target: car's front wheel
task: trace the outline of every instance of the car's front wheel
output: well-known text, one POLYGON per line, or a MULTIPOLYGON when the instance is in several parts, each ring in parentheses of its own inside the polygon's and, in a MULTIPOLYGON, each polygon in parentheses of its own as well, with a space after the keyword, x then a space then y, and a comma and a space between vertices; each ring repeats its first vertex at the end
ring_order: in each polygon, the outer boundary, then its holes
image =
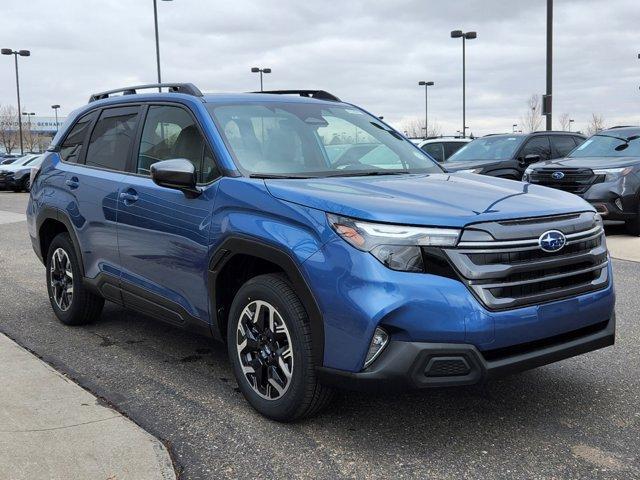
POLYGON ((78 257, 70 237, 67 233, 61 233, 54 238, 48 249, 46 264, 46 277, 49 299, 55 314, 62 323, 69 325, 79 325, 88 323, 96 319, 100 314, 104 304, 104 299, 88 290, 83 284, 78 257))
POLYGON ((312 352, 312 338, 308 315, 296 294, 285 277, 277 274, 268 274, 255 277, 244 284, 237 293, 231 307, 227 332, 228 352, 239 388, 249 403, 261 414, 278 421, 291 421, 315 414, 332 399, 332 390, 317 381, 312 352))

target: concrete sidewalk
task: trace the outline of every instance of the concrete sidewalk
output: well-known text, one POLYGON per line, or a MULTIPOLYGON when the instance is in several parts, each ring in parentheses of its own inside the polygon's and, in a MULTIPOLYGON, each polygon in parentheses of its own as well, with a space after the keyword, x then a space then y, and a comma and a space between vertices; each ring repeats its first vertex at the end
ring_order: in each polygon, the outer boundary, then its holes
POLYGON ((631 261, 640 262, 640 238, 638 237, 617 235, 615 236, 607 236, 607 243, 611 256, 614 258, 631 261))
POLYGON ((111 480, 176 479, 168 452, 162 443, 116 411, 99 404, 98 399, 16 344, 0 333, 0 480, 74 479, 111 480))

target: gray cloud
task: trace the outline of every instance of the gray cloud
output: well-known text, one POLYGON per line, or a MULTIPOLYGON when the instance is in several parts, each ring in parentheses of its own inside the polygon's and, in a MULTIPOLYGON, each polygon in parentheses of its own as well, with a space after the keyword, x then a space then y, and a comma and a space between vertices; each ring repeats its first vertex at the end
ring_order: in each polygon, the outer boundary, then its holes
MULTIPOLYGON (((423 115, 423 91, 416 86, 419 79, 434 80, 437 86, 430 90, 430 113, 449 134, 461 127, 461 43, 448 37, 453 28, 478 30, 478 39, 467 43, 468 123, 475 134, 509 130, 523 113, 529 94, 545 91, 545 2, 491 0, 458 2, 422 0, 370 1, 218 1, 176 0, 159 3, 163 78, 168 81, 192 81, 207 91, 244 91, 257 89, 257 76, 248 72, 251 66, 270 66, 274 72, 265 79, 267 88, 322 88, 360 105, 396 124, 406 118, 423 115)), ((65 113, 86 102, 90 92, 131 84, 155 81, 152 0, 57 0, 3 0, 2 47, 32 49, 32 57, 21 60, 21 83, 24 105, 40 115, 49 114, 51 103, 60 103, 65 113)), ((578 128, 584 128, 592 111, 604 115, 607 124, 637 123, 640 74, 635 20, 639 9, 635 0, 586 1, 556 0, 555 19, 554 107, 557 119, 562 111, 572 114, 578 128)), ((0 57, 0 103, 15 103, 14 70, 9 57, 0 57)))

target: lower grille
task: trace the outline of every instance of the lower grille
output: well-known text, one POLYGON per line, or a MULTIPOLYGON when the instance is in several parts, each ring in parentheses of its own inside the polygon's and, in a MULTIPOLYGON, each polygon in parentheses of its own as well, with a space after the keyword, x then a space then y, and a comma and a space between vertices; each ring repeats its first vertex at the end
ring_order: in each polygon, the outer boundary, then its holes
POLYGON ((542 168, 533 170, 529 176, 529 182, 531 183, 558 189, 577 194, 584 193, 590 188, 590 186, 603 180, 600 175, 595 175, 591 169, 542 168), (558 178, 554 178, 555 174, 561 174, 558 178))
MULTIPOLYGON (((566 234, 566 245, 557 252, 544 252, 538 244, 538 238, 554 224, 546 217, 538 230, 528 222, 526 226, 531 237, 523 239, 517 236, 517 228, 513 227, 515 240, 468 242, 462 241, 457 248, 444 251, 461 279, 488 309, 501 310, 537 304, 573 296, 603 288, 608 285, 608 256, 603 228, 593 213, 584 213, 579 220, 582 230, 566 234), (587 217, 593 220, 589 223, 584 223, 587 217)), ((475 231, 482 231, 483 224, 472 226, 475 231)), ((502 234, 508 233, 503 229, 502 234)))

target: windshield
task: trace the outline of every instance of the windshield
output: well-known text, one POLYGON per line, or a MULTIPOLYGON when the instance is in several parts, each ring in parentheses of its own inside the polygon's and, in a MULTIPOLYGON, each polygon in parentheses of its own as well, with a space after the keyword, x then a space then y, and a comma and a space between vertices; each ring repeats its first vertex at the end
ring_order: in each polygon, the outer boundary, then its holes
POLYGON ((211 105, 207 107, 238 167, 246 176, 307 177, 422 173, 441 173, 442 169, 432 160, 400 135, 387 127, 376 118, 352 107, 292 102, 271 102, 254 104, 211 105))
POLYGON ((465 161, 492 160, 504 160, 511 159, 522 142, 524 137, 522 136, 490 136, 488 137, 478 138, 467 144, 455 153, 447 160, 448 162, 465 161))
POLYGON ((568 156, 572 158, 589 157, 615 157, 640 156, 640 138, 634 138, 640 134, 640 130, 636 131, 627 131, 602 133, 592 136, 571 152, 568 156))

